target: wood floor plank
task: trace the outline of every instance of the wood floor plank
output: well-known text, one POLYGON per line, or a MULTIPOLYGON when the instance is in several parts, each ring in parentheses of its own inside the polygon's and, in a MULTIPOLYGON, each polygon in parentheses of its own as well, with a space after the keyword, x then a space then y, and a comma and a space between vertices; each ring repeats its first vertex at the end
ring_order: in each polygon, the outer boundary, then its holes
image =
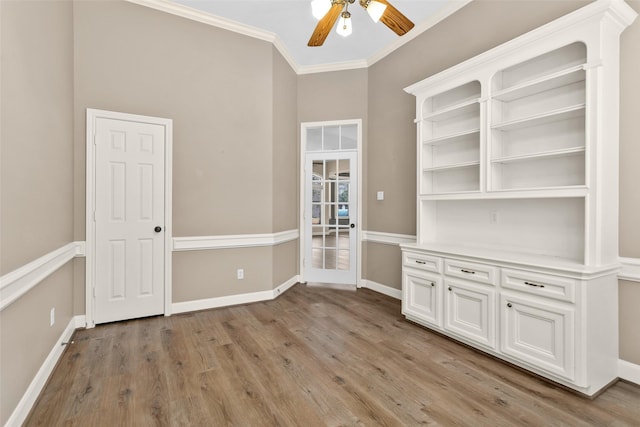
POLYGON ((640 386, 620 381, 592 401, 403 319, 399 301, 371 291, 297 285, 275 300, 246 305, 114 323, 76 332, 24 425, 31 426, 411 426, 415 425, 508 426, 640 426, 640 386))

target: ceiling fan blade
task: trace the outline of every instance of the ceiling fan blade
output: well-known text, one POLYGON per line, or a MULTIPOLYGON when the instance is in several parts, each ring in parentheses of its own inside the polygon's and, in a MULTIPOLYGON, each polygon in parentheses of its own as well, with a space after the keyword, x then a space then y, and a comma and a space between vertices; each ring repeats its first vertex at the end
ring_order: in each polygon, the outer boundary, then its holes
POLYGON ((330 32, 341 13, 344 5, 337 3, 332 5, 332 7, 318 23, 310 39, 309 38, 308 46, 312 47, 317 46, 321 46, 330 32))
POLYGON ((380 20, 388 27, 393 31, 400 36, 405 34, 414 27, 414 23, 405 16, 386 0, 377 0, 378 2, 388 5, 384 12, 380 20))

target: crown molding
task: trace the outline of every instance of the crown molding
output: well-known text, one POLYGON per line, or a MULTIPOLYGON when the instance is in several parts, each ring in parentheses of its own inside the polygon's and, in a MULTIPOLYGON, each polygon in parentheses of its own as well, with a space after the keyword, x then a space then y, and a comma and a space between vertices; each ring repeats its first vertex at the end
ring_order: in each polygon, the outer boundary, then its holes
POLYGON ((235 21, 204 12, 184 5, 175 3, 168 0, 124 0, 131 3, 143 6, 212 26, 272 43, 298 76, 299 75, 367 68, 385 57, 400 47, 407 43, 471 2, 473 0, 453 0, 426 21, 417 25, 408 33, 391 44, 382 49, 367 59, 351 61, 304 66, 297 63, 277 34, 235 21))
POLYGON ((320 73, 326 72, 343 71, 357 69, 367 68, 369 64, 367 60, 359 60, 355 61, 351 61, 335 63, 320 64, 316 65, 308 66, 300 66, 297 71, 297 75, 320 73))

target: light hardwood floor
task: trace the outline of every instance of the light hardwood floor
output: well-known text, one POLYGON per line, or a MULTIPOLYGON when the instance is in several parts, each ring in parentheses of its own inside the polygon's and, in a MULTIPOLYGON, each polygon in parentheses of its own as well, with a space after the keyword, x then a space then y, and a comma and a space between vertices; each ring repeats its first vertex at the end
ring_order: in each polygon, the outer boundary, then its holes
POLYGON ((26 426, 145 426, 149 425, 204 426, 311 426, 366 425, 410 426, 419 425, 518 426, 523 425, 546 426, 640 426, 640 387, 620 381, 594 400, 586 399, 401 319, 400 302, 366 289, 355 291, 297 285, 273 301, 171 316, 120 322, 77 331, 27 421, 26 426))

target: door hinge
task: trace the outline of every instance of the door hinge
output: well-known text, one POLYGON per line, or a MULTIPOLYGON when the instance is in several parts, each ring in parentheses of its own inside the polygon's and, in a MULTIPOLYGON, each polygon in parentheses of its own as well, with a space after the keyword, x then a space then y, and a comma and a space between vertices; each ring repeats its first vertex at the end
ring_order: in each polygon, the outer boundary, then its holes
POLYGON ((94 209, 93 214, 93 222, 96 222, 96 212, 94 209))

